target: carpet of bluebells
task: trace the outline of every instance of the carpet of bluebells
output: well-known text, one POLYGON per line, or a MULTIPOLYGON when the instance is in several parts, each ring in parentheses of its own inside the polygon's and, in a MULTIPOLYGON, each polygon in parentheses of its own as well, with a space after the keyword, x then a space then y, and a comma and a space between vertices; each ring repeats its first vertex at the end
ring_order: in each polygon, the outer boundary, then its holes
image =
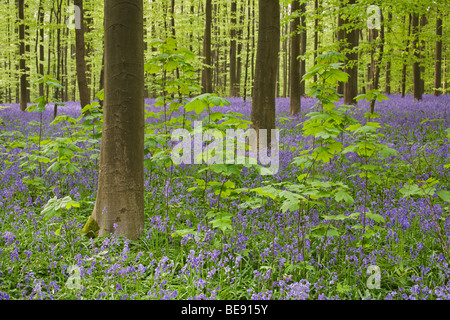
MULTIPOLYGON (((450 99, 448 95, 437 97, 426 95, 422 102, 413 101, 411 95, 403 98, 392 94, 387 101, 378 102, 376 107, 384 136, 380 142, 398 151, 398 155, 380 162, 386 173, 382 184, 370 187, 367 200, 372 211, 384 217, 385 222, 364 251, 354 243, 358 235, 348 224, 347 232, 339 237, 308 238, 300 246, 298 233, 316 226, 323 214, 349 214, 361 211, 365 183, 354 171, 355 154, 347 154, 349 162, 334 161, 321 167, 322 174, 330 179, 346 183, 354 200, 353 204, 339 203, 327 208, 312 208, 310 216, 302 218, 302 231, 298 231, 298 212, 282 212, 274 204, 256 208, 241 206, 240 200, 231 198, 222 203, 232 214, 232 230, 222 231, 205 222, 201 208, 216 206, 217 196, 214 192, 187 191, 193 186, 192 179, 198 169, 196 165, 181 165, 174 168, 170 179, 146 168, 146 227, 139 241, 132 241, 113 235, 97 238, 86 237, 81 230, 92 210, 96 195, 98 162, 83 148, 73 160, 80 172, 40 170, 45 188, 37 189, 23 178, 32 171, 25 170, 20 155, 36 144, 26 142, 39 131, 39 113, 20 112, 17 104, 0 110, 0 163, 2 170, 0 181, 0 299, 301 299, 327 300, 332 299, 450 299, 450 271, 445 253, 438 237, 433 214, 439 223, 444 239, 450 247, 450 221, 448 203, 434 199, 432 211, 426 199, 419 197, 403 197, 398 190, 411 179, 433 177, 440 182, 434 187, 450 190, 450 169, 443 168, 449 161, 450 142, 444 131, 450 127, 450 99), (55 196, 59 198, 68 196, 81 204, 63 215, 44 220, 41 211, 48 201, 55 196), (370 287, 368 269, 372 264, 378 266, 380 271, 379 287, 370 287), (81 287, 69 286, 74 266, 78 267, 81 287), (413 158, 419 167, 419 173, 412 171, 408 165, 413 158), (176 230, 194 230, 184 234, 176 230), (425 119, 440 121, 421 122, 425 119)), ((273 176, 261 176, 250 170, 241 171, 240 187, 255 188, 267 182, 294 181, 300 172, 291 162, 310 142, 304 138, 299 126, 314 103, 314 99, 302 99, 302 113, 294 118, 288 118, 289 99, 279 98, 276 106, 277 126, 280 130, 280 170, 273 176)), ((43 136, 48 138, 74 134, 66 125, 50 126, 53 116, 53 107, 49 106, 43 114, 43 136)), ((221 109, 250 115, 252 103, 241 98, 230 98, 232 105, 221 109)), ((80 103, 73 102, 59 108, 59 114, 66 114, 75 118, 80 115, 80 103)), ((354 116, 363 122, 363 114, 368 111, 368 103, 362 102, 356 107, 354 116)))

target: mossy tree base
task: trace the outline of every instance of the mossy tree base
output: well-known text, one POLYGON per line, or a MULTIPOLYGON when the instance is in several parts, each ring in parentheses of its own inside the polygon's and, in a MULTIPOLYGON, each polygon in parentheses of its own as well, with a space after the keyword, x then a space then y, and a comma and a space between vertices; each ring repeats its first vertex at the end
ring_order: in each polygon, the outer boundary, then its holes
POLYGON ((91 216, 86 223, 83 228, 81 232, 90 238, 94 238, 98 237, 100 227, 99 229, 99 227, 96 221, 91 216))

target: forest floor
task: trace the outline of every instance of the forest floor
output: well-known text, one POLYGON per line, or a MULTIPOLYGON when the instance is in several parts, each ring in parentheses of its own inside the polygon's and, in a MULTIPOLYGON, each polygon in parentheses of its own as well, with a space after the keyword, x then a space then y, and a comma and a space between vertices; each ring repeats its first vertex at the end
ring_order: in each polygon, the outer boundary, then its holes
MULTIPOLYGON (((295 117, 288 117, 289 99, 277 98, 276 112, 280 138, 279 170, 274 176, 263 176, 250 167, 226 178, 217 172, 198 172, 202 165, 159 166, 146 164, 146 228, 138 242, 115 236, 89 238, 80 232, 92 210, 96 195, 99 142, 80 138, 78 124, 60 123, 53 125, 53 107, 42 113, 20 112, 17 105, 0 109, 0 167, 0 299, 288 299, 401 299, 450 299, 450 274, 448 250, 450 243, 450 210, 446 190, 450 190, 450 96, 425 96, 421 102, 413 101, 411 96, 390 95, 389 100, 377 103, 378 121, 377 142, 395 150, 395 155, 365 159, 352 152, 337 156, 317 169, 316 197, 309 197, 308 205, 284 207, 289 199, 273 196, 284 190, 293 190, 306 171, 293 160, 311 146, 311 140, 303 135, 301 126, 314 103, 315 99, 302 99, 302 113, 295 117), (339 199, 334 188, 343 184, 347 190, 339 199), (201 183, 206 176, 209 183, 207 189, 201 183), (368 170, 374 175, 367 180, 368 170), (40 140, 42 148, 36 152, 40 140), (236 193, 237 189, 250 191, 236 193)), ((251 103, 238 98, 230 98, 231 105, 220 109, 250 115, 251 103)), ((80 114, 79 103, 73 102, 59 108, 59 113, 77 118, 80 114)), ((369 104, 362 102, 351 112, 355 118, 364 123, 369 104)), ((353 143, 350 135, 342 138, 344 146, 353 143)))

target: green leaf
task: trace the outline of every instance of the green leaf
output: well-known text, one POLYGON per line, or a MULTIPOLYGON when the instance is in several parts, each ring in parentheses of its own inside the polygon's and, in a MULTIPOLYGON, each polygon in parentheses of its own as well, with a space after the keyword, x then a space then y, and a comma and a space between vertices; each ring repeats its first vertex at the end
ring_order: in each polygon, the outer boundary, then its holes
POLYGON ((145 71, 146 71, 151 74, 155 74, 159 72, 160 70, 159 66, 155 64, 151 63, 146 63, 145 66, 145 71))
POLYGON ((336 192, 334 196, 335 196, 335 200, 339 202, 343 200, 348 204, 350 205, 354 203, 354 199, 346 192, 342 190, 340 190, 336 192))
POLYGON ((185 107, 186 112, 196 111, 194 112, 197 114, 199 114, 206 110, 208 108, 208 104, 205 101, 197 99, 193 100, 186 104, 185 107))
POLYGON ((385 220, 384 217, 378 214, 376 214, 369 212, 367 212, 365 213, 366 217, 367 217, 375 221, 376 222, 383 222, 384 224, 385 220))
POLYGON ((445 190, 439 190, 441 191, 437 191, 436 193, 440 198, 446 202, 450 202, 450 192, 445 190))
POLYGON ((394 149, 386 147, 385 147, 381 149, 380 152, 383 157, 396 156, 398 155, 398 151, 394 149))

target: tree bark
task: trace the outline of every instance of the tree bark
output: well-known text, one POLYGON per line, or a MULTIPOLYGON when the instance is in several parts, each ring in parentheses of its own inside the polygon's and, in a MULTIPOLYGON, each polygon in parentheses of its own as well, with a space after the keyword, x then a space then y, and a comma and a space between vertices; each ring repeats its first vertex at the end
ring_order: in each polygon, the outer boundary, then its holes
POLYGON ((28 92, 28 79, 27 74, 26 59, 25 55, 26 51, 25 36, 25 25, 24 4, 24 0, 18 0, 19 26, 19 52, 20 58, 19 62, 20 78, 20 107, 21 111, 25 111, 27 107, 29 93, 28 92))
MULTIPOLYGON (((36 33, 36 53, 37 51, 36 60, 36 69, 40 77, 44 77, 44 63, 45 59, 44 54, 44 25, 43 27, 44 21, 44 10, 42 0, 40 0, 37 18, 38 25, 38 29, 36 33)), ((44 83, 39 83, 39 95, 44 97, 44 83)))
MULTIPOLYGON (((290 67, 290 110, 290 114, 294 115, 298 114, 301 110, 301 69, 301 64, 299 59, 301 54, 300 46, 301 42, 301 32, 304 32, 299 30, 301 26, 301 21, 300 16, 293 18, 291 25, 291 31, 290 29, 291 37, 291 44, 290 67)), ((291 14, 299 14, 300 6, 300 0, 294 0, 291 4, 291 14)))
POLYGON ((418 13, 412 13, 412 22, 413 44, 414 52, 413 73, 413 93, 414 99, 418 100, 422 100, 422 87, 420 62, 421 58, 421 53, 419 41, 420 28, 419 30, 420 17, 418 13))
POLYGON ((244 76, 244 86, 243 91, 244 89, 243 96, 244 102, 245 102, 247 98, 248 86, 248 78, 250 51, 250 38, 251 24, 252 22, 250 18, 251 16, 251 11, 252 7, 250 2, 247 5, 247 19, 248 17, 247 26, 247 32, 246 53, 246 58, 244 76))
POLYGON ((236 97, 237 95, 236 81, 237 75, 237 67, 236 63, 237 57, 236 31, 236 24, 237 4, 236 0, 232 0, 231 5, 231 14, 230 29, 231 27, 230 34, 230 69, 229 67, 230 75, 229 79, 230 83, 230 97, 236 97))
MULTIPOLYGON (((318 55, 319 35, 319 9, 320 7, 319 0, 315 0, 314 5, 314 10, 315 14, 314 21, 314 62, 315 62, 318 55)), ((317 75, 314 75, 314 82, 318 81, 317 80, 317 75)))
MULTIPOLYGON (((380 40, 379 53, 377 61, 374 62, 373 71, 373 89, 378 90, 379 86, 380 72, 380 67, 383 60, 384 53, 385 37, 385 29, 382 11, 380 13, 381 15, 380 20, 381 24, 379 36, 380 36, 380 40)), ((372 99, 370 107, 370 112, 374 114, 375 106, 375 101, 377 100, 372 99)))
POLYGON ((86 74, 86 63, 85 58, 86 52, 85 48, 84 31, 84 15, 83 0, 74 0, 74 4, 80 8, 80 29, 75 29, 76 41, 76 65, 78 85, 80 98, 81 108, 82 109, 90 103, 90 94, 86 74))
POLYGON ((436 36, 437 38, 435 48, 435 68, 434 91, 434 96, 438 96, 442 94, 441 87, 442 89, 442 19, 439 15, 439 10, 437 10, 436 29, 436 36))
MULTIPOLYGON (((303 1, 300 5, 301 18, 300 43, 301 47, 300 48, 300 56, 304 57, 306 53, 307 41, 307 36, 306 13, 306 1, 303 1)), ((300 64, 300 80, 301 80, 304 75, 306 72, 306 59, 301 59, 299 60, 300 64)), ((300 81, 300 95, 303 96, 305 95, 305 82, 300 81)))
POLYGON ((100 228, 99 237, 115 232, 130 239, 137 239, 144 228, 144 171, 143 167, 144 147, 144 65, 143 42, 143 0, 104 0, 105 22, 105 92, 103 132, 101 145, 99 175, 97 197, 92 216, 100 228))
MULTIPOLYGON (((341 54, 345 47, 345 36, 344 21, 341 12, 338 12, 337 27, 337 31, 336 36, 338 44, 339 50, 341 54)), ((341 95, 345 94, 344 93, 344 82, 338 82, 337 93, 341 95)), ((341 0, 340 5, 340 9, 343 8, 343 1, 341 0)))
MULTIPOLYGON (((385 76, 385 93, 387 94, 391 94, 391 63, 390 56, 387 57, 387 58, 385 76)), ((392 22, 392 14, 389 10, 387 17, 387 22, 389 27, 391 20, 392 22)))
POLYGON ((202 93, 212 93, 212 77, 211 54, 211 37, 212 15, 212 0, 206 0, 205 12, 206 16, 206 20, 204 36, 203 49, 204 63, 205 65, 202 71, 202 93))
MULTIPOLYGON (((405 97, 406 91, 406 81, 407 65, 406 61, 403 61, 402 73, 401 86, 401 94, 402 98, 405 97)), ((409 53, 409 48, 411 32, 412 20, 412 16, 413 15, 409 14, 408 31, 407 42, 406 40, 405 51, 406 55, 410 54, 409 53)), ((404 17, 403 20, 404 22, 404 17)))
MULTIPOLYGON (((348 50, 350 50, 346 55, 348 59, 344 71, 349 74, 348 82, 344 83, 344 104, 348 105, 353 104, 357 104, 355 99, 358 93, 358 69, 357 65, 358 59, 358 53, 354 50, 359 44, 359 30, 353 27, 345 33, 348 46, 348 50)), ((348 5, 352 5, 356 3, 356 0, 349 0, 348 5)), ((345 18, 346 23, 352 22, 345 18)))
POLYGON ((253 102, 251 116, 252 126, 258 133, 260 129, 267 129, 267 142, 269 146, 271 142, 271 129, 275 129, 275 102, 276 84, 278 65, 279 61, 278 56, 280 48, 280 5, 278 0, 259 0, 259 27, 255 71, 253 102))

